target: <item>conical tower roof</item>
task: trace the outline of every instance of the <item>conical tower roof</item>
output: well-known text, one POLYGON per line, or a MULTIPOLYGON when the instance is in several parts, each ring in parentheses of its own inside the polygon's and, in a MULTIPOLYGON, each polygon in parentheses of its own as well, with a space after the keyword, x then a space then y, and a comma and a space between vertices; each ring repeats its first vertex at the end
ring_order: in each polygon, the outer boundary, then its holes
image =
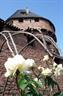
POLYGON ((20 18, 27 19, 31 19, 38 18, 43 20, 49 22, 52 27, 53 27, 53 28, 55 32, 55 28, 52 22, 49 20, 36 14, 32 12, 27 9, 20 9, 22 10, 18 10, 13 14, 5 21, 8 21, 14 19, 22 19, 20 18))

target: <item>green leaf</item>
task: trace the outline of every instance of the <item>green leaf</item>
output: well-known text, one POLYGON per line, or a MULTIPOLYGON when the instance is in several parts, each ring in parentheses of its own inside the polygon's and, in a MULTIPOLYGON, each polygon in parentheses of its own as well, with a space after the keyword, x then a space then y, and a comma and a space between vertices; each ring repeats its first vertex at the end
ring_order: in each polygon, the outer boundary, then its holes
POLYGON ((63 93, 62 93, 58 96, 63 96, 63 93))
MULTIPOLYGON (((31 94, 30 95, 31 96, 44 96, 40 93, 39 93, 37 89, 31 84, 27 85, 29 86, 29 89, 27 94, 31 94)), ((27 95, 27 96, 28 96, 28 95, 27 95)))
POLYGON ((20 87, 23 91, 25 89, 28 83, 27 82, 25 79, 20 79, 18 83, 19 89, 20 87))
POLYGON ((34 96, 32 94, 28 94, 25 96, 34 96))
POLYGON ((39 96, 43 96, 40 92, 39 95, 39 96))
POLYGON ((61 93, 58 92, 53 95, 54 96, 63 96, 63 95, 62 91, 61 93))
POLYGON ((41 82, 33 80, 32 79, 32 83, 38 88, 40 87, 41 88, 43 86, 41 82))
POLYGON ((45 84, 48 84, 48 86, 52 86, 53 89, 55 84, 56 85, 57 85, 56 81, 55 81, 49 76, 47 76, 45 80, 45 84))
POLYGON ((33 95, 31 96, 39 96, 37 91, 32 84, 27 85, 29 86, 29 88, 28 93, 31 94, 33 95))

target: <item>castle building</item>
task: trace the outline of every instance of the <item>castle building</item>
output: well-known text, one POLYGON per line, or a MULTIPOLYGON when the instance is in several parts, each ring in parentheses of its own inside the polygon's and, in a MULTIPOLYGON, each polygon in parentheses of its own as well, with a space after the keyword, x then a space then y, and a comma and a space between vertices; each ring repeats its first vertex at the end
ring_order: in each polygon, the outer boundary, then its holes
MULTIPOLYGON (((35 29, 39 28, 43 30, 42 31, 48 31, 49 35, 50 33, 51 35, 55 40, 56 42, 55 29, 55 28, 52 22, 49 20, 43 17, 41 17, 32 12, 28 10, 22 9, 23 10, 18 10, 11 16, 6 20, 6 22, 21 29, 27 30, 29 28, 35 29)), ((46 32, 44 32, 44 33, 45 33, 46 32)))
MULTIPOLYGON (((41 65, 45 66, 42 61, 44 55, 48 54, 54 57, 53 59, 59 64, 59 63, 63 63, 63 58, 60 56, 59 51, 56 46, 57 40, 55 33, 55 27, 53 23, 49 20, 34 13, 27 9, 20 9, 22 10, 18 10, 5 21, 1 19, 0 20, 0 32, 4 31, 8 31, 18 33, 21 31, 22 33, 23 34, 13 35, 13 38, 17 47, 18 51, 19 49, 20 54, 21 54, 26 58, 30 58, 34 59, 37 63, 37 65, 41 65), (35 40, 34 36, 37 36, 42 43, 40 45, 39 42, 36 40, 35 40), (33 35, 25 34, 25 33, 27 32, 32 34, 33 35), (44 44, 43 46, 41 45, 44 44), (34 42, 31 42, 32 41, 34 42)), ((9 49, 8 48, 6 44, 4 39, 3 39, 1 35, 0 36, 0 64, 0 96, 20 96, 18 95, 19 93, 17 89, 16 85, 14 81, 16 80, 12 78, 10 80, 10 77, 7 81, 3 74, 5 73, 4 63, 10 55, 9 49), (6 95, 1 95, 4 94, 6 95), (11 84, 12 82, 12 86, 11 84)), ((61 81, 61 84, 59 79, 58 81, 60 84, 61 90, 63 90, 63 86, 62 85, 63 81, 61 81)))

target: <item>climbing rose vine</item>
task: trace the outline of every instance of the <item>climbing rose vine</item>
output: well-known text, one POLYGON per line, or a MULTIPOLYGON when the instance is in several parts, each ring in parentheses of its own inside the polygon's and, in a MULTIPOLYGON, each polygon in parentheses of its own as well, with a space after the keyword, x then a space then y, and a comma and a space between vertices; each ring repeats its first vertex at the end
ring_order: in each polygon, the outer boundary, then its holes
POLYGON ((58 84, 54 79, 54 77, 56 77, 62 75, 63 75, 63 69, 62 64, 56 64, 53 60, 53 62, 51 61, 49 56, 47 55, 44 56, 43 61, 43 62, 47 62, 45 63, 49 66, 48 67, 44 67, 40 65, 41 66, 37 66, 34 60, 32 59, 26 59, 21 55, 17 54, 19 55, 16 55, 13 57, 8 58, 4 65, 6 69, 5 77, 10 77, 11 79, 11 76, 16 76, 16 83, 20 93, 20 96, 46 96, 44 95, 49 96, 63 96, 63 94, 62 94, 58 84), (56 85, 58 89, 58 92, 54 93, 53 90, 56 85), (34 71, 37 70, 37 72, 34 71), (40 90, 41 88, 41 92, 40 90))

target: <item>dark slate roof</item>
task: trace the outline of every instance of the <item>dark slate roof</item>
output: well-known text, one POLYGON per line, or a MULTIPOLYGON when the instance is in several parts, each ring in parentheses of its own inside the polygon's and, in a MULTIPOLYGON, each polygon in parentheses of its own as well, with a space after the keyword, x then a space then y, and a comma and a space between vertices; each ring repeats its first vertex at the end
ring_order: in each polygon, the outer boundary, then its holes
POLYGON ((4 20, 0 19, 0 31, 4 30, 3 29, 4 24, 4 20))
POLYGON ((3 21, 0 17, 0 27, 4 25, 4 19, 3 21))
POLYGON ((9 17, 8 19, 12 19, 21 18, 38 18, 39 16, 38 15, 34 13, 29 11, 28 13, 25 9, 20 9, 22 10, 17 10, 14 14, 9 17))
POLYGON ((3 21, 0 17, 0 22, 1 24, 4 20, 3 21))
POLYGON ((19 28, 8 23, 1 19, 0 20, 0 31, 1 31, 5 28, 9 28, 11 30, 15 31, 19 31, 20 29, 19 28))
POLYGON ((59 56, 55 56, 54 61, 58 64, 62 64, 63 66, 63 56, 57 55, 59 56))
POLYGON ((38 15, 32 12, 25 9, 20 9, 22 10, 18 10, 6 20, 6 22, 12 19, 18 19, 22 18, 25 19, 29 19, 38 18, 46 21, 49 22, 52 27, 53 27, 53 28, 55 32, 55 28, 52 22, 49 20, 38 15))

